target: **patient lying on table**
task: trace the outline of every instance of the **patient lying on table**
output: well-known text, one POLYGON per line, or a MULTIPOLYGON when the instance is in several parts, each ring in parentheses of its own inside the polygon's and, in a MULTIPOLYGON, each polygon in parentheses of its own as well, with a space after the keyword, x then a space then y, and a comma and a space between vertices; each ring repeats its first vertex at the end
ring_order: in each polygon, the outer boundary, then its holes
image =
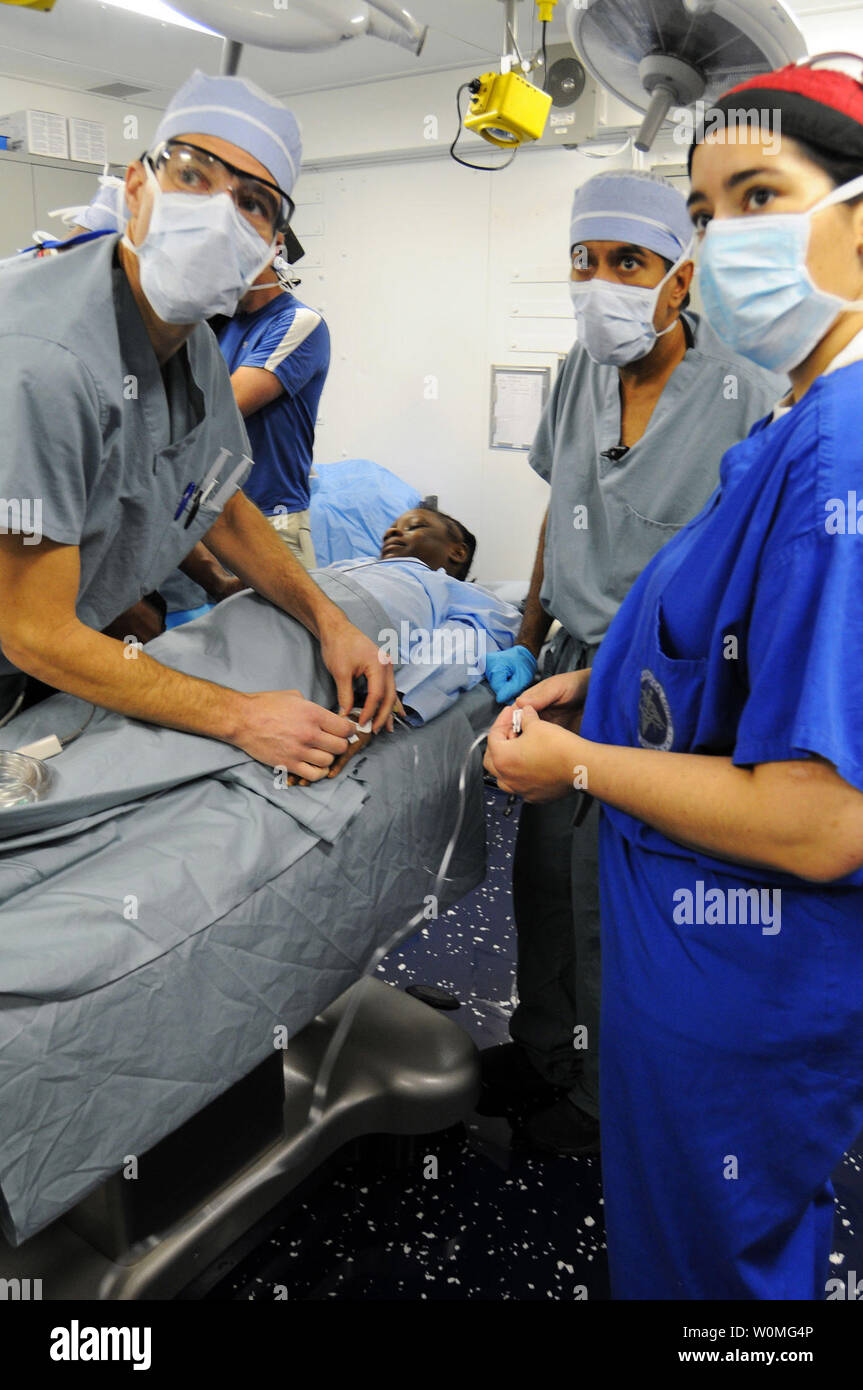
POLYGON ((460 523, 442 513, 420 508, 401 515, 385 532, 379 560, 341 561, 328 566, 328 572, 347 574, 377 599, 384 611, 401 615, 397 626, 379 636, 380 649, 402 668, 395 683, 410 722, 418 725, 435 716, 484 677, 485 653, 512 647, 521 621, 518 611, 476 585, 464 583, 473 558, 475 539, 460 523))
MULTIPOLYGON (((521 622, 518 611, 474 584, 464 583, 474 557, 475 539, 463 524, 444 513, 419 507, 400 516, 385 532, 379 559, 338 561, 317 574, 342 574, 367 591, 389 615, 399 614, 391 627, 378 634, 378 645, 397 667, 396 684, 405 720, 419 726, 451 705, 459 695, 483 680, 486 654, 512 647, 521 622)), ((331 766, 329 776, 335 776, 370 739, 372 734, 358 728, 355 744, 331 766)))
MULTIPOLYGON (((464 580, 474 551, 471 534, 443 514, 419 508, 397 519, 385 534, 380 560, 341 561, 315 573, 322 590, 393 660, 406 723, 421 725, 443 712, 483 678, 486 654, 512 647, 521 620, 516 609, 464 580)), ((94 710, 86 731, 51 762, 51 784, 40 806, 5 810, 0 835, 16 833, 19 817, 57 825, 200 777, 215 776, 253 761, 230 744, 136 721, 103 709, 94 710)), ((186 674, 244 692, 298 688, 307 699, 329 708, 335 705, 335 686, 321 658, 319 645, 302 624, 256 594, 245 591, 225 600, 205 617, 155 638, 147 648, 159 661, 186 674)), ((80 729, 89 713, 87 705, 60 693, 21 714, 0 731, 0 749, 17 749, 53 732, 62 735, 80 729)), ((361 736, 348 749, 353 757, 368 739, 361 736)))

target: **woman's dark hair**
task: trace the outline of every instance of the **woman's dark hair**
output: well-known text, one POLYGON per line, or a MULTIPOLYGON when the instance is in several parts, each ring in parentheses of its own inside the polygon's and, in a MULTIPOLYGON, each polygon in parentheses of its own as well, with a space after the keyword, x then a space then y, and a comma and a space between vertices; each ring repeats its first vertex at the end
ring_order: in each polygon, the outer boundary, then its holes
MULTIPOLYGON (((858 159, 849 159, 838 154, 834 151, 794 136, 796 142, 804 156, 830 177, 838 188, 863 175, 863 163, 858 159)), ((848 201, 848 205, 853 206, 863 200, 863 193, 848 201)))

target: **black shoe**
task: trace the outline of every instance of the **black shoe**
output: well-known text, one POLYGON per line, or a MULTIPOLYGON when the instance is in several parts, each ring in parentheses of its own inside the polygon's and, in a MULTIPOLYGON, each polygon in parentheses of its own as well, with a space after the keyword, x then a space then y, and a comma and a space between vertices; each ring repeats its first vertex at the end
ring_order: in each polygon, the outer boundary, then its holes
POLYGON ((492 1116, 508 1114, 512 1111, 549 1105, 561 1095, 561 1089, 545 1080, 531 1062, 525 1050, 518 1043, 510 1042, 483 1049, 480 1053, 482 1087, 477 1109, 480 1114, 492 1116))
POLYGON ((598 1121, 565 1097, 549 1107, 535 1114, 524 1124, 520 1136, 528 1145, 542 1151, 562 1155, 580 1156, 600 1153, 600 1129, 598 1121))

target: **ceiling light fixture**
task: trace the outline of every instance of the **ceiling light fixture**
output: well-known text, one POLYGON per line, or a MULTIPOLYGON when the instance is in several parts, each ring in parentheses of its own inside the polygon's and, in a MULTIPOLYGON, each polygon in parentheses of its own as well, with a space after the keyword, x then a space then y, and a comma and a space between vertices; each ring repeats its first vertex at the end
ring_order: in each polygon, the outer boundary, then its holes
POLYGON ((142 17, 213 35, 214 31, 180 14, 162 0, 98 0, 101 5, 124 10, 142 17))

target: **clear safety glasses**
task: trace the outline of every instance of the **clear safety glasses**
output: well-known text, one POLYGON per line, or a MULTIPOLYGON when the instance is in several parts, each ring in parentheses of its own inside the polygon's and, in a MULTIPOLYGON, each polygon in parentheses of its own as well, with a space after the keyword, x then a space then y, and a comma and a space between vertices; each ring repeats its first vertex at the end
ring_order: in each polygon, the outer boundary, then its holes
POLYGON ((207 196, 229 191, 239 211, 268 242, 278 232, 286 230, 295 210, 293 199, 276 185, 256 178, 197 146, 183 142, 168 141, 159 146, 150 156, 154 170, 165 175, 171 190, 207 196))

